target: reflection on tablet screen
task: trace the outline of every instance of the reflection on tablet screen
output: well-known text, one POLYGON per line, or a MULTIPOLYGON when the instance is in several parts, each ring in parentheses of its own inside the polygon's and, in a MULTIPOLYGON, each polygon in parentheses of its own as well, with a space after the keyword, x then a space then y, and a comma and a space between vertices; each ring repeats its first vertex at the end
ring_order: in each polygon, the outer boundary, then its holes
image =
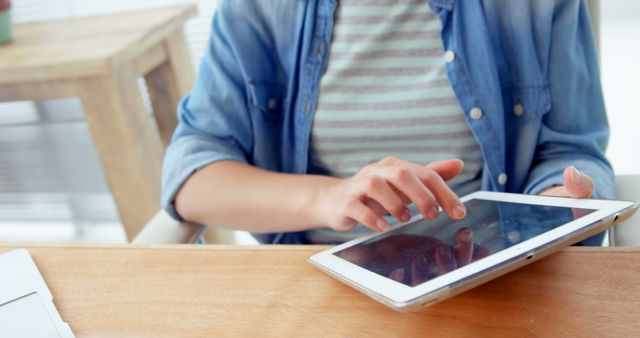
POLYGON ((378 274, 395 280, 409 286, 416 286, 438 276, 548 231, 590 213, 595 210, 480 200, 466 201, 467 215, 465 219, 453 222, 444 212, 434 221, 420 220, 335 253, 339 257, 378 274))

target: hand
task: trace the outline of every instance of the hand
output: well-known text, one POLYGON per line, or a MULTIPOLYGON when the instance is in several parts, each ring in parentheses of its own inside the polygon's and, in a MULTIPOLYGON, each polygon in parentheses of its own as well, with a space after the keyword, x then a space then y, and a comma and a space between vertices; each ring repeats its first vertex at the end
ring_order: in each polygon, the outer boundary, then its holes
POLYGON ((393 157, 389 157, 377 162, 366 166, 352 177, 340 180, 320 192, 319 209, 325 218, 325 224, 337 231, 348 231, 353 229, 358 222, 374 230, 383 231, 389 226, 383 215, 390 214, 400 222, 406 222, 412 217, 406 206, 413 202, 428 221, 437 218, 439 205, 453 219, 460 219, 466 217, 466 210, 456 194, 449 188, 445 182, 459 175, 464 163, 457 159, 433 162, 425 166, 405 161, 393 157))
POLYGON ((580 172, 574 166, 570 166, 565 169, 563 175, 563 185, 549 188, 539 193, 539 195, 563 197, 580 198, 591 198, 595 185, 592 179, 585 174, 580 172))

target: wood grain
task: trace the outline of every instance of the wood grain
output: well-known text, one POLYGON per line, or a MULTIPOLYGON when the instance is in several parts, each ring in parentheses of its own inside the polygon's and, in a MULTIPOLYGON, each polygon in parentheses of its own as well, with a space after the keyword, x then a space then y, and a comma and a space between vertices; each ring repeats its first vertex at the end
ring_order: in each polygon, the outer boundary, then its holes
POLYGON ((160 208, 159 198, 161 181, 160 177, 162 162, 163 148, 157 133, 145 109, 139 92, 135 74, 129 69, 125 68, 113 72, 110 76, 102 76, 79 80, 78 92, 84 109, 86 119, 109 186, 114 196, 121 220, 124 225, 127 238, 132 239, 155 214, 160 208))
POLYGON ((28 100, 38 101, 42 100, 55 99, 69 97, 74 97, 76 94, 76 84, 75 79, 63 79, 61 80, 57 80, 30 82, 18 82, 10 84, 0 84, 0 102, 6 102, 28 100))
POLYGON ((112 65, 128 61, 159 43, 196 13, 196 5, 189 4, 177 6, 164 7, 148 10, 121 13, 91 17, 75 18, 27 23, 14 25, 14 42, 0 46, 0 83, 5 83, 66 78, 104 74, 109 72, 112 65))
POLYGON ((177 116, 176 111, 180 99, 190 91, 194 82, 193 68, 191 66, 189 54, 182 30, 178 30, 168 36, 163 46, 163 50, 168 56, 165 61, 146 74, 145 78, 151 100, 157 128, 164 146, 168 146, 171 140, 172 135, 177 125, 177 116))
MULTIPOLYGON (((397 313, 313 268, 307 262, 308 257, 324 248, 315 246, 232 247, 223 246, 33 246, 29 249, 53 294, 60 313, 79 337, 134 336, 139 337, 253 336, 266 337, 408 337, 431 336, 460 337, 607 337, 636 336, 640 330, 638 315, 640 307, 640 249, 570 248, 421 312, 409 314, 397 313)), ((1 252, 15 247, 3 246, 1 252)))

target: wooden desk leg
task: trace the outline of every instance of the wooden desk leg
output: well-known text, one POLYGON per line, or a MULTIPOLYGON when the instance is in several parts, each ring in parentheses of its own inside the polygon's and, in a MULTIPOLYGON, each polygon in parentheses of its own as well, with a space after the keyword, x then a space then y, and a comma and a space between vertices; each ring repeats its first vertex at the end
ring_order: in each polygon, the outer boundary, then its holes
POLYGON ((90 78, 79 80, 77 84, 87 121, 110 188, 114 196, 127 237, 130 241, 160 208, 160 178, 162 158, 162 148, 156 132, 144 107, 137 84, 137 79, 134 72, 127 68, 121 68, 113 71, 111 75, 90 78))
POLYGON ((176 110, 180 99, 190 91, 193 85, 194 79, 193 70, 189 54, 182 30, 180 29, 169 35, 163 44, 168 56, 167 60, 147 74, 145 76, 157 126, 162 142, 165 147, 169 144, 177 123, 176 110))

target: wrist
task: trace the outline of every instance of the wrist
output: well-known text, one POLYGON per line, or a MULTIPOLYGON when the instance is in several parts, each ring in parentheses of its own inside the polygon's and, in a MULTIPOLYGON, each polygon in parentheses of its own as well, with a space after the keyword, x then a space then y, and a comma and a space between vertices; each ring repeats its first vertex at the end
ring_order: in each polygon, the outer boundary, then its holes
POLYGON ((332 206, 335 201, 335 193, 333 193, 342 180, 337 178, 326 176, 314 176, 314 182, 311 186, 309 198, 307 204, 308 208, 306 208, 307 216, 311 220, 313 227, 330 227, 330 219, 333 207, 332 206))

